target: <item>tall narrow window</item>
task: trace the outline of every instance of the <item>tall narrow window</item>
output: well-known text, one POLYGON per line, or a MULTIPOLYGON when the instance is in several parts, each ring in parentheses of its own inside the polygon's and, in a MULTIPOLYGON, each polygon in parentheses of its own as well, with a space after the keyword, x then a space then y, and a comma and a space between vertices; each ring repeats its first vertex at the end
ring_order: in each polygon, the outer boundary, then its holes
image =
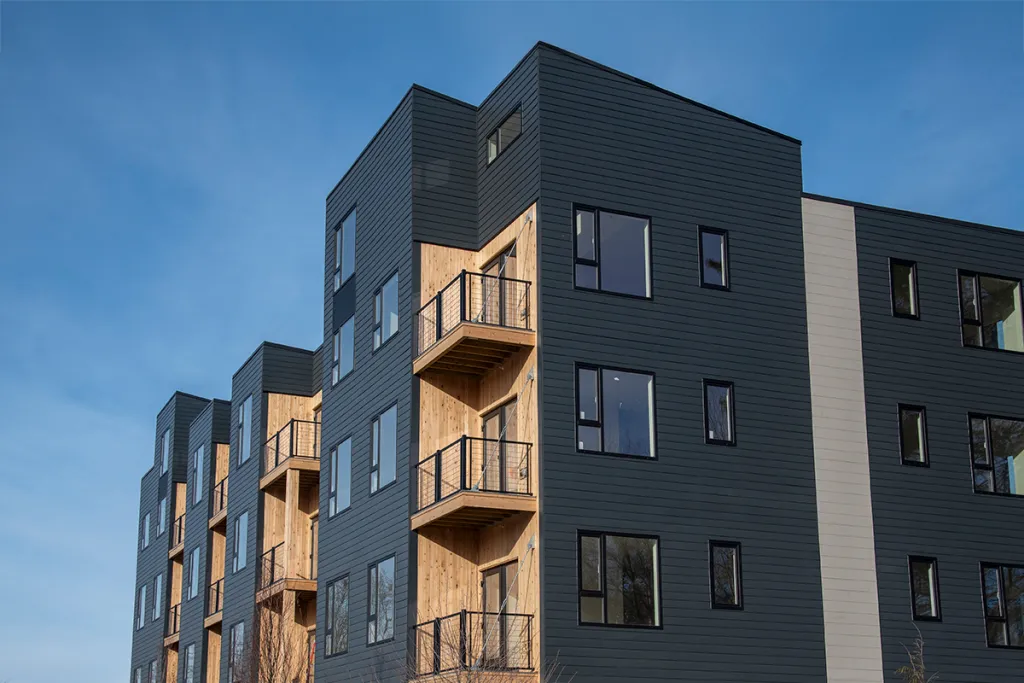
POLYGON ((728 445, 735 445, 735 428, 733 384, 729 382, 705 379, 704 384, 705 408, 705 440, 707 444, 728 445))
POLYGON ((168 512, 168 500, 166 496, 161 498, 158 504, 158 513, 157 536, 161 535, 167 530, 168 512))
POLYGON ((521 107, 517 107, 487 138, 487 161, 489 165, 522 133, 522 112, 521 107))
POLYGON ((342 325, 334 334, 333 343, 332 384, 336 384, 354 368, 354 316, 345 321, 342 325))
POLYGON ((890 283, 892 310, 894 316, 915 319, 919 318, 918 292, 916 262, 890 258, 890 283))
POLYGON ((579 536, 579 618, 581 623, 602 624, 641 627, 660 627, 659 565, 658 550, 659 542, 658 537, 613 535, 599 533, 581 532, 579 536))
POLYGON ((327 591, 327 610, 325 630, 325 656, 330 656, 346 652, 348 648, 349 600, 349 579, 346 575, 328 584, 327 591))
POLYGON ((1024 352, 1024 329, 1021 312, 1021 285, 1019 280, 1010 278, 984 275, 960 271, 958 275, 961 306, 962 333, 963 345, 970 346, 1024 352))
POLYGON ((1024 420, 972 414, 969 418, 970 423, 972 464, 974 479, 974 488, 976 492, 1012 495, 1024 495, 1024 420))
POLYGON ((190 600, 198 596, 199 591, 200 557, 200 548, 196 547, 190 552, 188 561, 187 574, 187 592, 186 599, 190 600))
POLYGON ((574 210, 575 232, 575 284, 577 288, 597 290, 645 298, 651 298, 651 222, 650 218, 577 206, 574 210))
POLYGON ((719 541, 709 541, 709 558, 712 608, 742 609, 742 581, 740 547, 739 543, 719 541))
POLYGON ((908 465, 928 466, 927 438, 925 412, 925 407, 900 404, 898 408, 900 433, 900 451, 902 463, 908 465))
POLYGON ((134 683, 143 683, 143 667, 137 667, 134 671, 134 677, 133 679, 134 683))
POLYGON ((390 640, 394 638, 395 558, 393 556, 370 566, 368 580, 368 633, 367 640, 368 644, 378 643, 390 640))
POLYGON ((331 516, 348 508, 350 504, 351 488, 351 439, 350 437, 331 450, 330 458, 328 515, 331 516))
POLYGON ((398 274, 396 273, 376 292, 374 300, 374 318, 373 347, 375 351, 397 333, 399 320, 398 305, 398 274))
POLYGON ((165 473, 168 471, 170 459, 170 447, 171 433, 169 428, 163 434, 161 440, 161 473, 165 473))
POLYGON ((982 563, 981 568, 983 592, 983 601, 985 613, 987 642, 990 647, 1003 647, 1024 648, 1024 567, 982 563))
POLYGON ((189 644, 185 649, 183 658, 184 670, 184 683, 195 683, 195 644, 189 644))
POLYGON ((158 683, 158 664, 157 660, 153 660, 150 662, 149 673, 149 683, 158 683))
POLYGON ((911 556, 908 559, 913 619, 920 621, 937 621, 941 619, 937 565, 935 558, 911 556))
POLYGON ((136 623, 136 629, 139 630, 143 628, 146 622, 145 618, 147 597, 147 585, 143 584, 138 590, 137 616, 136 623))
POLYGON ((164 590, 163 583, 163 573, 159 573, 154 580, 154 592, 153 601, 152 620, 155 621, 162 617, 162 598, 164 590))
POLYGON ((618 369, 577 365, 577 447, 579 451, 650 457, 655 456, 655 426, 654 375, 618 369))
POLYGON ((246 567, 247 559, 247 547, 248 517, 247 512, 243 512, 235 519, 233 538, 233 558, 232 562, 233 572, 237 572, 246 567))
POLYGON ((701 226, 699 233, 700 281, 703 287, 718 289, 729 289, 728 270, 728 232, 701 226))
POLYGON ((335 252, 334 281, 334 291, 338 291, 342 284, 354 273, 354 259, 356 224, 356 211, 354 207, 334 231, 335 252))
POLYGON ((235 683, 235 673, 236 669, 243 667, 245 663, 244 657, 245 647, 245 633, 244 622, 240 622, 235 624, 230 628, 229 635, 228 659, 227 666, 227 683, 235 683))
POLYGON ((397 468, 397 404, 388 409, 373 420, 371 430, 371 474, 370 489, 372 493, 395 481, 397 468))
POLYGON ((204 478, 203 474, 205 450, 205 445, 200 445, 193 455, 193 464, 192 462, 193 475, 192 479, 193 485, 193 505, 201 501, 203 496, 204 478))
POLYGON ((244 401, 239 410, 237 431, 239 444, 239 452, 238 464, 240 465, 247 461, 251 456, 252 436, 252 416, 253 396, 249 395, 244 401))
POLYGON ((151 515, 148 511, 142 519, 141 534, 142 549, 148 548, 150 544, 150 537, 151 515))

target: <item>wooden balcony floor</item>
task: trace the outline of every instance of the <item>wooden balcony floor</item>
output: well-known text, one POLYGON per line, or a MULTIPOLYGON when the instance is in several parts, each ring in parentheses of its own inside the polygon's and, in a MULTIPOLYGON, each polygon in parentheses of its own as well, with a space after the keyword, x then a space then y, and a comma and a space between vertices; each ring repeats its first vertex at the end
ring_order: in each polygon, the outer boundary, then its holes
POLYGON ((414 374, 420 374, 428 370, 464 374, 476 376, 483 375, 520 349, 535 346, 537 337, 533 331, 475 323, 463 322, 414 360, 413 367, 414 374))
POLYGON ((471 491, 462 491, 416 513, 411 517, 410 526, 412 530, 430 526, 477 528, 489 526, 517 514, 537 512, 537 498, 531 495, 506 494, 471 491))

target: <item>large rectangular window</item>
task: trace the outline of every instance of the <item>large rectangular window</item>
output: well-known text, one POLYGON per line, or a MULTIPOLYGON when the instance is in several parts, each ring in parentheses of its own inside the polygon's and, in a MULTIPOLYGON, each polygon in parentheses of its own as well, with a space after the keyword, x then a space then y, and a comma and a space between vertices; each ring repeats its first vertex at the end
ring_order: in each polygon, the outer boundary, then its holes
POLYGON ((388 409, 373 420, 371 430, 371 456, 370 489, 372 493, 395 481, 397 468, 397 404, 388 409))
POLYGON ((396 273, 375 293, 374 302, 374 316, 373 349, 376 350, 397 333, 399 321, 398 302, 398 274, 396 273))
POLYGON ((660 615, 658 538, 651 536, 635 536, 615 535, 593 532, 580 532, 579 537, 579 623, 642 627, 660 627, 660 615))
POLYGON ((147 585, 144 584, 138 588, 137 605, 136 629, 139 630, 143 628, 146 622, 145 618, 147 597, 147 585))
POLYGON ((936 558, 911 556, 908 559, 913 619, 920 621, 936 621, 941 620, 937 563, 936 558))
POLYGON ((923 406, 900 404, 898 408, 900 434, 900 448, 901 462, 907 465, 928 466, 927 435, 925 410, 923 406))
POLYGON ((522 112, 521 107, 517 107, 497 128, 487 136, 487 161, 489 165, 522 133, 522 112))
POLYGON ((158 536, 162 535, 167 529, 168 513, 168 500, 166 496, 161 498, 158 504, 158 512, 157 535, 158 536))
POLYGON ((354 368, 354 316, 345 321, 335 333, 333 339, 332 384, 336 384, 354 368))
POLYGON ((983 563, 981 567, 987 640, 988 645, 992 647, 1009 647, 1020 648, 1024 647, 1024 567, 983 563))
POLYGON ((979 492, 1012 495, 1024 495, 1024 420, 972 414, 968 417, 970 421, 972 465, 974 478, 974 491, 979 492))
POLYGON ((186 600, 190 600, 198 596, 199 591, 200 557, 200 548, 196 547, 189 554, 187 567, 186 600))
POLYGON ((253 396, 249 395, 244 401, 240 408, 238 416, 238 424, 237 428, 239 453, 238 464, 240 465, 247 461, 251 456, 252 436, 252 416, 253 396))
POLYGON ((367 641, 369 645, 390 640, 394 638, 395 557, 393 556, 369 566, 368 583, 369 588, 368 597, 368 632, 367 641))
POLYGON ((963 345, 968 346, 1024 352, 1024 328, 1021 315, 1021 283, 1016 279, 958 271, 963 345))
POLYGON ((890 258, 890 284, 892 312, 894 316, 915 319, 919 318, 919 309, 916 262, 890 258))
POLYGON ((742 593, 741 548, 739 543, 720 541, 709 541, 709 558, 712 608, 743 609, 742 593))
POLYGON ((596 290, 645 298, 651 298, 651 218, 576 206, 574 210, 575 234, 575 284, 577 288, 596 290))
POLYGON ((233 572, 237 572, 246 567, 247 559, 247 545, 248 517, 247 512, 242 512, 235 520, 233 538, 233 557, 232 562, 233 572))
POLYGON ((185 649, 183 659, 184 674, 183 683, 195 683, 195 644, 189 644, 185 649))
POLYGON ((346 575, 328 584, 327 591, 327 610, 325 630, 325 656, 330 656, 346 652, 348 647, 349 601, 349 577, 346 575))
POLYGON ((153 601, 152 620, 156 621, 162 617, 162 598, 164 590, 163 583, 163 573, 159 573, 154 580, 154 592, 153 601))
POLYGON ((331 450, 330 457, 328 514, 331 516, 348 508, 350 504, 351 492, 351 470, 352 442, 350 437, 331 450))
POLYGON ((143 550, 150 545, 150 537, 151 515, 148 511, 142 519, 141 532, 141 541, 143 550))
POLYGON ((646 373, 593 366, 577 365, 577 451, 648 457, 655 457, 655 420, 654 375, 646 373))
POLYGON ((200 445, 198 449, 193 453, 192 464, 193 474, 192 478, 193 486, 193 505, 201 501, 203 497, 204 478, 203 473, 205 454, 205 445, 200 445))
POLYGON ((334 231, 335 260, 334 271, 334 292, 338 291, 343 283, 354 273, 354 259, 356 224, 356 211, 354 207, 334 231))
POLYGON ((704 387, 704 402, 705 440, 707 444, 728 445, 736 445, 735 433, 734 399, 733 384, 729 382, 705 379, 703 383, 704 387))
POLYGON ((728 259, 728 232, 701 226, 699 234, 700 282, 702 287, 727 290, 729 286, 728 259))
POLYGON ((244 669, 245 662, 244 658, 245 648, 245 633, 244 622, 239 622, 230 627, 229 634, 227 672, 227 683, 235 683, 235 672, 239 669, 244 669))
POLYGON ((171 430, 167 429, 163 434, 161 440, 161 473, 165 473, 169 470, 171 430))

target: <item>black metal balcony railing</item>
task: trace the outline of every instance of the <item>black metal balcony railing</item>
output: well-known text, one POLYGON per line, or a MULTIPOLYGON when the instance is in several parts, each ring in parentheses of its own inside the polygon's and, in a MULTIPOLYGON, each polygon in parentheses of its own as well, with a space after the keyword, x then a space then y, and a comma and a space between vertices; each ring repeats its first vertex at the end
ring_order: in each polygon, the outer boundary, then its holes
POLYGON ((185 519, 185 515, 183 514, 175 518, 172 527, 172 547, 175 547, 183 543, 184 539, 185 519))
POLYGON ((264 447, 266 467, 266 472, 269 472, 289 457, 316 459, 320 457, 320 422, 293 419, 266 442, 264 447))
POLYGON ((181 604, 179 603, 170 607, 168 614, 168 618, 166 626, 166 636, 169 637, 178 633, 180 629, 180 614, 181 604))
POLYGON ((413 626, 415 636, 415 674, 420 677, 465 669, 501 671, 531 671, 534 667, 532 653, 532 615, 524 614, 485 612, 464 611, 413 626))
POLYGON ((216 515, 225 509, 227 501, 228 483, 228 479, 226 475, 221 481, 214 486, 212 493, 212 499, 211 503, 212 507, 211 516, 216 515))
POLYGON ((222 611, 223 607, 223 577, 210 585, 208 589, 207 616, 211 616, 222 611))
POLYGON ((530 329, 529 295, 531 283, 527 281, 469 272, 464 270, 417 312, 416 319, 417 346, 416 357, 423 353, 463 322, 469 322, 525 330, 530 329))
POLYGON ((284 550, 284 543, 280 543, 263 553, 261 557, 259 577, 259 586, 260 590, 265 589, 284 578, 284 564, 283 560, 284 550))
POLYGON ((451 444, 420 461, 417 465, 418 505, 417 510, 421 510, 461 491, 475 491, 521 495, 530 495, 530 444, 522 442, 475 438, 463 436, 451 444))

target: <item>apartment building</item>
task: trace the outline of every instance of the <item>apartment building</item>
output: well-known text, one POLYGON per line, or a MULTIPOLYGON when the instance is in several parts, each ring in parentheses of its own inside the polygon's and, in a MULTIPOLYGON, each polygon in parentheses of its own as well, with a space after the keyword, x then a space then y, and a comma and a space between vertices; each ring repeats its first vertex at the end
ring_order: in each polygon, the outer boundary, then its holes
MULTIPOLYGON (((1012 680, 1024 655, 1024 552, 1013 531, 995 526, 1016 503, 1017 456, 1024 448, 1024 406, 1012 389, 1024 343, 1019 282, 1024 243, 1016 232, 804 194, 799 141, 540 42, 478 106, 414 85, 326 199, 323 344, 315 353, 264 343, 233 377, 231 402, 199 400, 184 422, 173 519, 184 513, 183 543, 167 542, 167 567, 140 550, 138 588, 167 595, 160 639, 135 632, 132 681, 148 681, 149 661, 167 662, 152 681, 253 681, 254 631, 272 631, 304 664, 287 681, 541 681, 558 672, 581 681, 895 681, 918 628, 928 644, 928 665, 946 680, 1012 680)), ((153 471, 144 476, 141 515, 157 514, 153 471)), ((175 417, 165 409, 158 420, 158 436, 175 417)))

